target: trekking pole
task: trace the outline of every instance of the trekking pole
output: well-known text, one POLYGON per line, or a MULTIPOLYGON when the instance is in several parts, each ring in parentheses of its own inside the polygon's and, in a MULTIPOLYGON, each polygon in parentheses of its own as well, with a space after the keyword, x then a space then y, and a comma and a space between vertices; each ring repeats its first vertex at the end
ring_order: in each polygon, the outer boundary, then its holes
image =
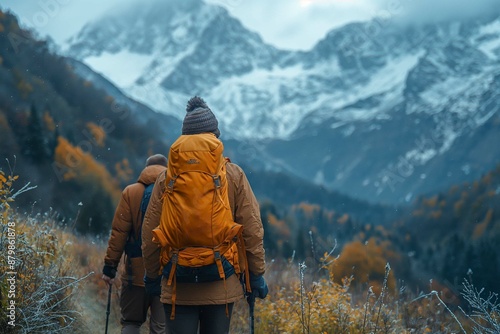
POLYGON ((250 330, 250 334, 254 334, 254 315, 255 301, 255 297, 252 292, 247 295, 247 301, 249 305, 249 316, 250 330))
POLYGON ((105 334, 108 334, 108 327, 110 311, 111 302, 112 284, 109 284, 108 297, 107 306, 106 317, 106 321, 105 334))

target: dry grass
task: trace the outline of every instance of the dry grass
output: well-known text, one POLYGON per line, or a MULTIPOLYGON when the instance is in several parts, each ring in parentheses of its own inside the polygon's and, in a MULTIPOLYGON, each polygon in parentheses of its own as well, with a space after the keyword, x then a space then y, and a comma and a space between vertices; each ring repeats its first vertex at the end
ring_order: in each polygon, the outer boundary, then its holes
MULTIPOLYGON (((411 293, 402 287, 398 290, 388 289, 390 266, 386 266, 384 278, 376 290, 367 286, 363 293, 351 292, 351 284, 355 277, 345 277, 340 285, 332 276, 330 268, 336 263, 329 253, 317 264, 296 263, 292 261, 272 261, 265 275, 271 290, 267 299, 256 301, 255 318, 256 333, 429 333, 500 333, 500 305, 497 294, 477 290, 470 282, 465 281, 463 295, 469 304, 467 310, 452 308, 443 301, 441 292, 434 289, 419 293, 411 293)), ((16 240, 15 246, 16 260, 14 264, 9 264, 4 255, 0 264, 0 298, 2 310, 6 308, 8 287, 5 272, 16 271, 16 325, 15 332, 8 324, 5 312, 0 313, 0 333, 65 333, 86 334, 103 332, 105 327, 108 289, 100 277, 107 240, 78 236, 54 222, 54 213, 39 214, 31 216, 17 215, 9 206, 13 198, 11 191, 15 178, 0 173, 0 252, 7 255, 9 227, 15 226, 16 240)), ((231 333, 249 333, 248 305, 244 299, 235 304, 231 326, 231 333)), ((109 334, 120 333, 118 297, 118 286, 114 286, 112 296, 112 307, 109 322, 109 334)), ((143 326, 143 333, 147 333, 147 326, 143 326)))

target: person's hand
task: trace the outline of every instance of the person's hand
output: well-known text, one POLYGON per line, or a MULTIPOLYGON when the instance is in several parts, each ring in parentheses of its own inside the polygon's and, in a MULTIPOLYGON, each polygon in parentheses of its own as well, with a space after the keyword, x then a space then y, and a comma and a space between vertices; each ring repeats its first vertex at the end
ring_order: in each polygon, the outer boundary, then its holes
POLYGON ((161 280, 162 276, 161 275, 156 278, 153 279, 146 276, 144 276, 144 280, 146 293, 152 296, 160 296, 161 294, 161 280))
POLYGON ((254 275, 254 274, 250 272, 250 284, 252 291, 253 296, 256 297, 263 299, 267 296, 268 292, 268 287, 266 282, 263 276, 261 275, 254 275))
POLYGON ((108 265, 104 265, 103 270, 103 274, 102 279, 107 283, 110 285, 112 285, 116 276, 116 271, 117 273, 116 267, 115 267, 108 265))

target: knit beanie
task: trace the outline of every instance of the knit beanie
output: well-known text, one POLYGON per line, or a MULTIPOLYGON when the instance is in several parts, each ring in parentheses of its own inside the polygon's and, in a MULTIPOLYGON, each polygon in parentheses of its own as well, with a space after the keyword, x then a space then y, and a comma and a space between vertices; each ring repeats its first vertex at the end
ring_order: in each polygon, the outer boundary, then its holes
POLYGON ((215 116, 202 98, 195 96, 188 101, 186 109, 187 113, 184 119, 182 129, 182 135, 189 135, 210 132, 215 134, 217 138, 220 136, 220 132, 218 128, 218 122, 215 116))

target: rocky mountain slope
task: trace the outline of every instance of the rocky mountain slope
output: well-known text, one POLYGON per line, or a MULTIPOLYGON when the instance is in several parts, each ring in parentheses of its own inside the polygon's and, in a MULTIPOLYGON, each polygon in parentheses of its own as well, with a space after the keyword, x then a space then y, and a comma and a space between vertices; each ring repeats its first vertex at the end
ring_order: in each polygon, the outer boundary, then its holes
POLYGON ((395 19, 355 23, 333 30, 313 48, 306 52, 283 51, 267 44, 256 34, 247 29, 223 8, 195 0, 181 2, 170 0, 131 5, 87 24, 68 44, 67 54, 84 62, 119 85, 127 94, 158 111, 182 119, 185 101, 192 95, 203 95, 219 117, 224 139, 234 139, 241 150, 235 150, 238 157, 260 167, 286 171, 316 183, 371 201, 395 202, 410 201, 418 194, 441 189, 454 183, 476 178, 500 161, 500 151, 488 143, 499 140, 498 119, 500 60, 500 18, 495 15, 480 20, 422 25, 406 25, 395 19))

